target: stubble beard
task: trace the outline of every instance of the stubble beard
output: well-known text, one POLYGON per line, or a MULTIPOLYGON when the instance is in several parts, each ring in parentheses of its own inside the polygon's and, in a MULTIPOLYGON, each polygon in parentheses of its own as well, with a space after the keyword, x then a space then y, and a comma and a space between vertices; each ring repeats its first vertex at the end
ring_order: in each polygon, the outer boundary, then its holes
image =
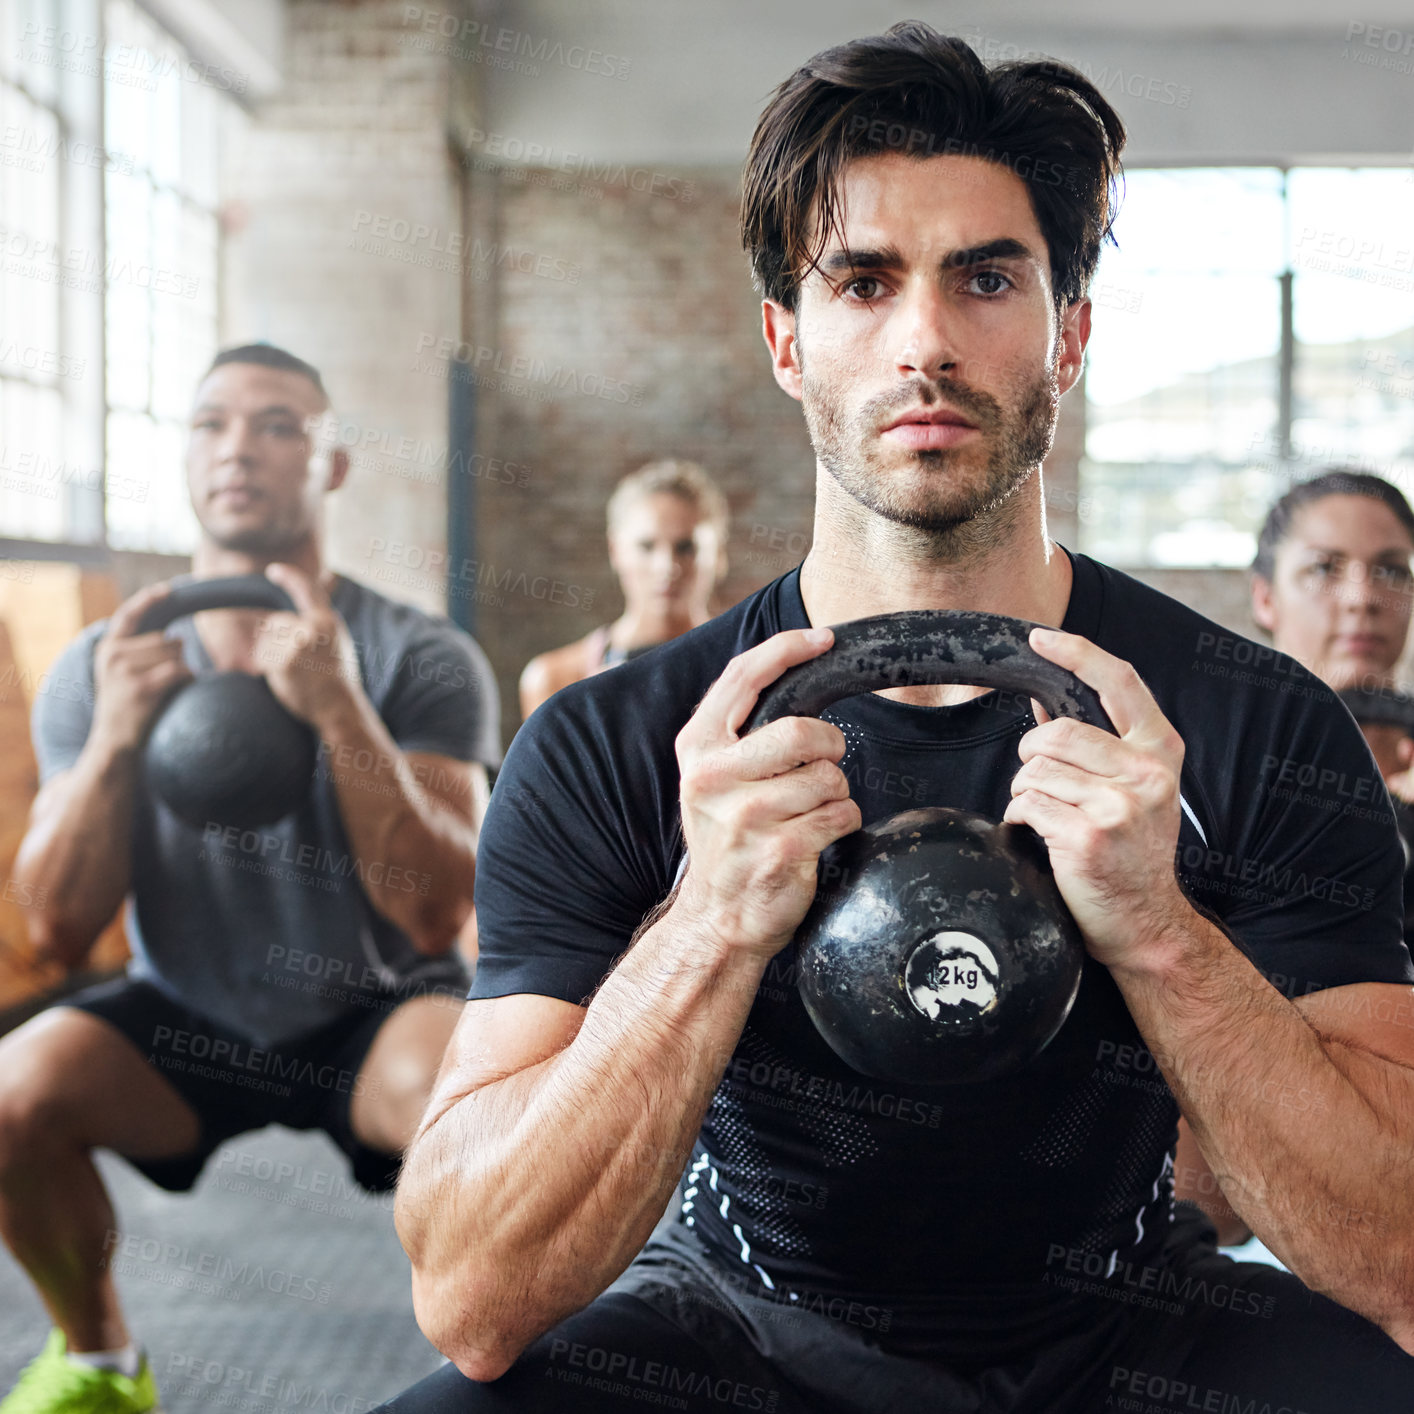
POLYGON ((871 399, 853 411, 845 411, 830 390, 817 384, 802 366, 802 390, 806 420, 817 458, 847 495, 878 517, 924 535, 934 554, 950 555, 966 547, 981 548, 1004 534, 1015 493, 1029 480, 1051 448, 1059 406, 1058 363, 1054 360, 1024 389, 1011 412, 990 394, 953 379, 914 381, 871 399), (948 405, 975 423, 985 439, 986 455, 980 470, 969 474, 981 450, 974 446, 906 452, 907 475, 897 473, 899 451, 880 442, 879 430, 896 415, 918 405, 948 405))

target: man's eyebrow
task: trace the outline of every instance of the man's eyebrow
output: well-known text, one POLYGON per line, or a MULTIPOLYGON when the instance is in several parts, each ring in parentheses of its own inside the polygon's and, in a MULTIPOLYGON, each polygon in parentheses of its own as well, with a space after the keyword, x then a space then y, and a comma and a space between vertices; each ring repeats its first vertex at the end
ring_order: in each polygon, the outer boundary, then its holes
POLYGON ((941 263, 947 268, 967 268, 992 261, 1010 259, 1036 259, 1035 253, 1024 243, 1014 238, 1000 238, 976 246, 948 252, 941 263))
MULTIPOLYGON (((288 405, 276 404, 258 409, 253 415, 257 417, 284 416, 301 420, 307 415, 288 405)), ((228 411, 225 405, 217 403, 203 403, 193 410, 192 416, 197 417, 207 413, 224 413, 228 411)))
MULTIPOLYGON (((893 246, 874 248, 842 248, 832 251, 820 261, 819 268, 827 276, 872 270, 895 269, 904 263, 901 253, 893 246)), ((945 253, 940 262, 944 269, 964 269, 992 261, 1012 259, 1037 260, 1037 254, 1021 240, 1005 237, 945 253)))
POLYGON ((819 267, 823 274, 840 274, 862 270, 895 268, 903 263, 901 253, 893 247, 876 248, 843 248, 832 251, 821 260, 819 267))

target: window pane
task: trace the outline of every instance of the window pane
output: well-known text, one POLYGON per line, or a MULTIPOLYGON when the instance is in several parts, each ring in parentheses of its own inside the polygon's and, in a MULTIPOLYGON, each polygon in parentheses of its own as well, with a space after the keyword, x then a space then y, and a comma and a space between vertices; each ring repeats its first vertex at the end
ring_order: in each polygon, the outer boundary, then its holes
POLYGON ((82 2, 62 7, 44 0, 0 0, 0 42, 5 52, 0 77, 0 273, 0 535, 51 540, 80 539, 76 517, 91 528, 101 496, 96 467, 81 468, 70 457, 85 368, 97 378, 98 351, 72 332, 83 327, 77 312, 102 298, 81 271, 66 278, 70 249, 62 219, 61 182, 76 203, 97 189, 101 174, 84 167, 70 167, 62 154, 74 134, 75 105, 82 102, 82 82, 80 55, 85 43, 97 44, 89 11, 82 2))
POLYGON ((1414 182, 1409 171, 1301 169, 1290 175, 1295 270, 1294 299, 1295 354, 1293 445, 1301 474, 1309 475, 1315 463, 1354 461, 1401 482, 1414 472, 1414 182))
POLYGON ((186 499, 183 475, 184 426, 195 378, 214 355, 217 330, 217 141, 230 103, 203 85, 182 81, 184 51, 129 0, 108 0, 110 41, 129 45, 158 60, 141 68, 151 79, 137 97, 109 84, 109 110, 120 114, 139 168, 122 183, 109 182, 108 233, 112 253, 122 250, 143 277, 124 280, 116 270, 108 295, 109 350, 108 511, 111 544, 182 553, 194 545, 195 527, 186 499))
POLYGON ((1406 169, 1297 169, 1285 175, 1271 170, 1134 173, 1116 227, 1121 250, 1104 252, 1093 294, 1095 310, 1086 384, 1087 440, 1080 476, 1092 510, 1082 531, 1084 548, 1123 564, 1244 564, 1266 505, 1294 477, 1309 476, 1322 463, 1354 461, 1414 485, 1414 182, 1406 169), (1291 462, 1281 461, 1280 273, 1291 270, 1293 331, 1291 462))
POLYGON ((109 486, 107 507, 109 543, 114 547, 174 553, 187 553, 195 542, 196 528, 185 486, 183 458, 183 429, 175 424, 160 424, 146 415, 115 411, 108 419, 107 471, 109 486))
POLYGON ((10 537, 49 540, 66 538, 65 510, 72 471, 62 462, 61 403, 56 390, 35 388, 25 383, 6 379, 0 381, 0 415, 4 419, 5 435, 0 450, 0 532, 10 537))
POLYGON ((1285 255, 1281 172, 1274 169, 1192 169, 1131 172, 1115 228, 1119 249, 1105 248, 1092 292, 1093 316, 1086 377, 1087 438, 1080 479, 1092 510, 1082 528, 1084 549, 1120 564, 1243 564, 1253 553, 1252 514, 1263 506, 1273 479, 1264 458, 1277 417, 1281 318, 1279 276, 1285 255))
POLYGON ((1104 257, 1117 277, 1130 271, 1178 271, 1278 275, 1285 264, 1281 172, 1272 168, 1192 168, 1184 169, 1140 169, 1127 173, 1115 229, 1118 249, 1107 246, 1104 257))
POLYGON ((48 31, 60 23, 59 5, 56 0, 13 0, 12 5, 5 7, 12 11, 11 32, 6 35, 6 52, 13 57, 13 72, 40 102, 53 105, 57 93, 60 52, 55 46, 42 43, 48 31))

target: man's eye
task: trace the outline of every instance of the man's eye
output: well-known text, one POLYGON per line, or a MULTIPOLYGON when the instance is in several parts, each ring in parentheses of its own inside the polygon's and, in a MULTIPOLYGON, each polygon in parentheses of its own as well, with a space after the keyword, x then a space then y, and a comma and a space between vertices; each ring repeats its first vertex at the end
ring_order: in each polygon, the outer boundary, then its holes
POLYGON ((843 286, 843 290, 857 300, 866 302, 876 297, 880 292, 881 284, 877 277, 863 276, 850 280, 843 286))
POLYGON ((1401 565, 1374 566, 1372 573, 1372 578, 1375 582, 1398 588, 1405 588, 1411 583, 1411 572, 1409 567, 1401 565))
POLYGON ((992 295, 999 294, 1013 286, 1008 277, 997 271, 988 270, 976 272, 972 277, 970 283, 975 287, 979 287, 976 292, 985 295, 992 295))
POLYGON ((266 430, 272 435, 282 437, 291 437, 300 435, 302 430, 298 424, 291 422, 274 422, 266 425, 266 430))

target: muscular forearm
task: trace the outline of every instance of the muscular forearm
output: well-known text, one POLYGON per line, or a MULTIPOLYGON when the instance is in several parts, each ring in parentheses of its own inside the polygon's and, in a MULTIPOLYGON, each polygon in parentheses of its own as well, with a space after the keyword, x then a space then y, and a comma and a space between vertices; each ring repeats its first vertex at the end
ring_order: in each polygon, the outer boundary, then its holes
POLYGON ((70 968, 79 964, 121 903, 130 882, 132 816, 139 764, 135 751, 110 750, 92 739, 69 771, 46 787, 37 801, 31 823, 17 855, 14 872, 23 896, 32 900, 26 910, 31 937, 39 948, 70 968))
POLYGON ((1410 1272, 1414 1233, 1414 1197, 1401 1176, 1407 1173, 1414 1132, 1390 1117, 1414 1115, 1414 1073, 1320 1035, 1291 1003, 1267 983, 1221 931, 1197 916, 1148 954, 1157 961, 1112 970, 1142 1034, 1166 1076, 1228 1202, 1245 1223, 1308 1285, 1369 1318, 1414 1352, 1410 1272))
POLYGON ((418 1319, 435 1342, 473 1379, 496 1379, 532 1339, 593 1299, 627 1266, 661 1216, 752 1003, 763 968, 761 960, 734 952, 671 912, 641 937, 593 999, 572 1044, 537 1066, 479 1089, 430 1113, 408 1156, 398 1200, 398 1227, 412 1260, 418 1319))
POLYGON ((472 908, 477 835, 474 827, 431 798, 418 781, 408 761, 367 699, 359 696, 320 729, 347 837, 363 868, 360 876, 374 908, 406 932, 419 950, 436 955, 451 946, 472 908))
POLYGON ((1229 1203, 1209 1167, 1186 1121, 1181 1121, 1174 1159, 1173 1189, 1175 1199, 1195 1203, 1214 1225, 1219 1243, 1224 1246, 1245 1243, 1251 1236, 1251 1231, 1229 1203))

